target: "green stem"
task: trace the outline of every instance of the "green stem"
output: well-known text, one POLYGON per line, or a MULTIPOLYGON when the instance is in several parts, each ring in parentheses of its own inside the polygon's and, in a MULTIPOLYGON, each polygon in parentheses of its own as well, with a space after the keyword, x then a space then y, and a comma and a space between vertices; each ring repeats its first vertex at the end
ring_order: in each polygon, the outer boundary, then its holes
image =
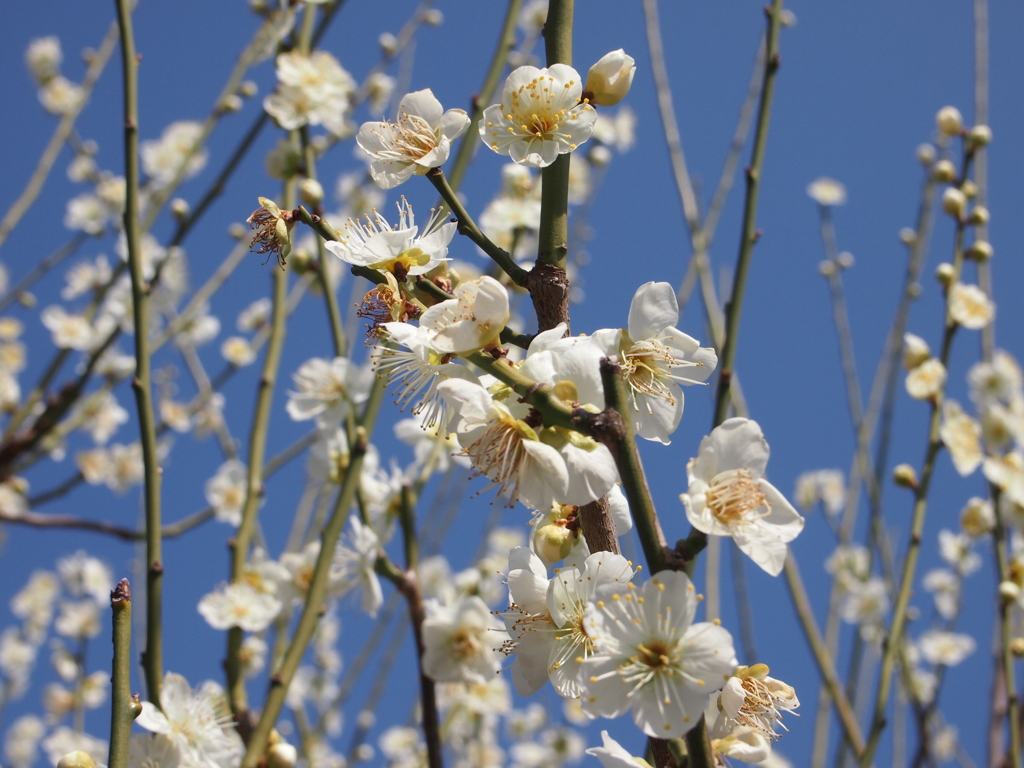
POLYGON ((337 545, 352 506, 359 483, 362 464, 385 390, 383 383, 376 379, 356 430, 356 437, 350 449, 350 458, 332 514, 321 535, 321 547, 297 627, 282 661, 271 677, 270 686, 260 718, 252 732, 241 768, 255 768, 263 756, 268 740, 283 706, 288 688, 300 664, 317 625, 327 594, 329 572, 337 545))
POLYGON ((163 671, 162 644, 162 582, 163 578, 160 494, 160 471, 156 439, 156 425, 153 406, 149 341, 149 292, 142 266, 139 187, 138 122, 138 64, 133 37, 130 0, 116 0, 120 28, 123 72, 125 177, 126 187, 124 226, 132 288, 136 373, 132 384, 137 404, 144 469, 145 496, 147 581, 147 615, 146 648, 143 655, 147 686, 148 699, 159 706, 163 671))
POLYGON ((751 162, 746 171, 746 190, 741 235, 732 288, 726 311, 726 336, 721 350, 713 427, 720 425, 728 416, 731 377, 735 362, 741 311, 752 253, 759 236, 756 226, 757 206, 776 75, 780 62, 778 47, 783 1, 773 0, 770 11, 766 10, 768 25, 764 74, 757 116, 751 162))
MULTIPOLYGON (((940 435, 941 413, 945 390, 944 382, 931 404, 927 444, 918 483, 914 489, 914 504, 907 550, 903 565, 889 631, 883 643, 883 652, 877 692, 868 740, 860 761, 861 768, 869 768, 886 724, 886 713, 894 668, 901 645, 921 543, 927 507, 927 500, 936 460, 943 444, 940 435)), ((948 291, 947 294, 943 334, 939 359, 947 371, 953 338, 958 327, 950 315, 948 291)), ((953 283, 959 280, 964 260, 963 249, 965 221, 957 221, 954 247, 953 270, 953 283)), ((965 154, 960 180, 961 186, 966 179, 973 156, 969 148, 965 154)))
POLYGON ((132 696, 130 681, 131 663, 131 593, 128 579, 122 579, 111 594, 114 656, 112 664, 111 695, 111 719, 108 764, 109 768, 127 768, 129 742, 133 720, 141 713, 141 705, 137 696, 132 696))

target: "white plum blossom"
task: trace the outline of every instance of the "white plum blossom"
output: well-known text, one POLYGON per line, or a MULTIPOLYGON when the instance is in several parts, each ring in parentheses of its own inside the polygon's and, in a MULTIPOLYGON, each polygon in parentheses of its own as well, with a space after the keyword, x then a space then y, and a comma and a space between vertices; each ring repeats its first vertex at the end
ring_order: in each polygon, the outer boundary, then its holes
POLYGON ((452 109, 445 111, 430 89, 408 93, 400 103, 396 122, 367 122, 362 125, 356 137, 357 144, 370 156, 370 174, 381 188, 390 189, 408 180, 413 174, 422 175, 432 168, 442 165, 448 158, 452 142, 464 133, 471 121, 464 110, 452 109))
POLYGON ((636 69, 634 59, 621 49, 604 54, 589 70, 584 90, 583 97, 591 103, 604 107, 616 106, 630 90, 636 69))
POLYGON ((230 459, 221 465, 214 477, 207 481, 204 488, 207 501, 213 509, 217 520, 236 526, 241 524, 242 508, 245 502, 248 478, 246 465, 237 459, 230 459))
POLYGON ((433 600, 425 601, 426 617, 423 622, 424 653, 422 658, 423 672, 437 682, 487 682, 500 670, 502 657, 499 651, 508 636, 499 620, 495 619, 482 599, 475 595, 461 598, 453 604, 443 605, 433 600))
POLYGON ((624 584, 632 579, 634 572, 629 562, 621 555, 605 552, 592 553, 580 567, 556 569, 553 577, 548 578, 546 567, 539 557, 526 547, 516 547, 509 552, 509 607, 502 615, 511 640, 504 652, 516 655, 511 669, 513 682, 520 695, 534 694, 549 680, 561 696, 578 698, 586 686, 583 661, 593 653, 594 644, 584 627, 584 614, 587 602, 597 589, 606 584, 624 584))
POLYGON ((769 676, 769 668, 763 664, 757 664, 749 667, 740 665, 726 683, 718 699, 720 712, 711 730, 713 738, 723 738, 738 727, 753 727, 771 741, 777 740, 780 736, 776 729, 777 725, 787 731, 781 720, 783 712, 790 712, 799 707, 800 703, 792 686, 769 676))
POLYGON ((816 202, 821 206, 826 207, 839 206, 845 204, 846 200, 846 190, 843 184, 833 179, 826 177, 820 177, 810 184, 807 188, 807 194, 816 202))
POLYGON ((909 371, 930 359, 932 355, 930 348, 925 340, 911 333, 904 334, 902 359, 904 368, 909 371))
POLYGON ((96 341, 96 333, 92 324, 83 315, 69 314, 60 305, 52 305, 42 310, 41 317, 43 325, 51 332, 54 345, 62 349, 72 349, 82 351, 89 350, 96 341))
POLYGON ((168 671, 165 676, 161 690, 159 708, 147 701, 142 702, 142 710, 135 722, 147 731, 168 736, 180 754, 182 768, 228 768, 239 764, 244 752, 244 745, 236 730, 221 688, 210 680, 194 691, 182 676, 168 671))
POLYGON ((507 290, 494 278, 484 276, 475 280, 458 284, 454 291, 454 298, 440 302, 427 309, 420 318, 420 327, 426 329, 426 336, 431 347, 442 354, 466 354, 492 344, 498 337, 509 318, 509 302, 507 290))
POLYGON ((911 397, 918 400, 928 400, 936 398, 942 391, 948 374, 945 367, 939 358, 930 358, 912 369, 908 374, 905 381, 906 390, 911 397))
POLYGON ((823 506, 826 513, 831 516, 837 515, 843 510, 846 500, 846 493, 844 476, 842 471, 837 469, 823 469, 801 474, 797 479, 794 497, 800 507, 805 511, 810 511, 820 502, 823 506))
POLYGON ((43 83, 56 76, 59 72, 63 57, 59 38, 55 36, 48 36, 33 39, 26 50, 25 55, 26 65, 33 76, 38 83, 43 83))
POLYGON ((929 630, 920 636, 917 641, 917 647, 925 660, 932 664, 947 666, 954 666, 960 663, 976 649, 976 641, 969 635, 937 630, 929 630))
POLYGON ((993 352, 991 363, 981 362, 971 367, 968 376, 972 401, 979 404, 994 401, 1009 403, 1019 398, 1024 384, 1024 373, 1014 357, 1004 350, 998 349, 993 352))
POLYGON ((713 349, 701 347, 696 340, 674 327, 680 317, 675 291, 669 283, 649 282, 639 287, 631 302, 627 329, 606 329, 595 332, 592 338, 609 356, 617 354, 633 409, 634 426, 638 436, 668 444, 672 434, 678 426, 684 409, 684 398, 681 386, 705 383, 717 366, 717 357, 713 349))
POLYGON ((371 527, 362 523, 357 517, 353 515, 347 542, 340 542, 335 552, 331 567, 330 579, 337 583, 341 592, 346 593, 359 585, 361 592, 361 608, 372 617, 375 617, 383 602, 381 585, 374 569, 380 550, 380 543, 377 535, 371 527))
POLYGON ((608 734, 607 730, 602 730, 602 747, 587 748, 586 753, 597 757, 604 768, 652 768, 643 758, 635 757, 608 734))
POLYGON ((72 555, 57 561, 57 571, 68 593, 74 597, 89 597, 98 604, 107 604, 110 599, 110 593, 114 586, 113 573, 109 565, 98 559, 87 554, 85 550, 79 550, 72 555))
POLYGON ((696 528, 709 535, 730 536, 741 550, 770 575, 777 576, 784 566, 788 545, 803 529, 804 520, 781 493, 763 477, 770 451, 757 422, 738 417, 727 420, 702 440, 697 457, 687 464, 689 483, 688 492, 681 495, 689 521, 696 528))
POLYGON ((297 391, 290 392, 286 409, 292 420, 303 421, 316 418, 318 426, 322 427, 339 423, 345 416, 349 407, 363 402, 367 398, 372 374, 368 369, 359 367, 347 358, 338 357, 332 360, 314 358, 304 363, 293 376, 297 391))
POLYGON ((947 569, 933 569, 925 574, 922 580, 922 584, 925 589, 933 594, 936 609, 940 616, 948 620, 953 619, 959 610, 961 590, 961 579, 956 573, 947 569))
POLYGON ((247 632, 260 632, 266 629, 280 613, 283 604, 273 595, 258 590, 246 582, 221 583, 213 592, 203 596, 198 605, 198 611, 212 628, 219 630, 226 630, 237 626, 247 632))
POLYGON ((221 354, 228 363, 236 367, 244 367, 254 362, 256 358, 256 353, 249 341, 243 337, 235 336, 227 338, 222 344, 221 349, 221 354))
POLYGON ((972 330, 979 330, 985 327, 995 318, 995 305, 987 295, 978 285, 967 285, 957 282, 949 290, 949 315, 957 323, 965 328, 972 330))
POLYGON ((545 69, 525 65, 511 72, 504 84, 501 102, 485 108, 479 127, 481 140, 496 153, 507 154, 515 163, 535 167, 545 167, 552 164, 559 155, 573 151, 590 137, 597 114, 594 108, 582 102, 583 82, 578 72, 566 64, 556 64, 545 69))
POLYGON ((201 123, 194 121, 177 121, 167 126, 158 140, 143 141, 140 145, 140 153, 144 172, 160 186, 164 186, 173 180, 180 173, 183 179, 196 175, 206 165, 207 151, 199 143, 202 138, 203 128, 201 123))
POLYGON ((404 198, 398 203, 399 219, 395 228, 377 211, 365 215, 365 222, 346 220, 337 240, 325 243, 326 248, 346 263, 392 273, 402 282, 409 276, 425 274, 446 260, 449 246, 458 226, 453 222, 439 223, 439 212, 433 212, 423 229, 423 235, 416 225, 413 209, 404 198))
POLYGON ((584 663, 586 684, 581 701, 584 711, 593 716, 615 718, 632 709, 634 723, 649 736, 660 738, 680 738, 699 722, 708 702, 708 695, 722 688, 737 664, 730 633, 715 623, 692 623, 698 602, 693 586, 685 573, 669 571, 658 573, 639 589, 632 583, 605 586, 595 591, 585 609, 584 626, 594 645, 594 653, 584 663))
POLYGON ((973 473, 982 462, 984 457, 981 445, 981 426, 976 420, 965 414, 957 401, 948 399, 943 401, 942 412, 942 420, 939 434, 943 443, 948 449, 955 468, 960 475, 965 477, 973 473))
POLYGON ((534 509, 546 510, 568 490, 569 476, 565 461, 558 450, 541 441, 533 427, 514 415, 506 405, 495 400, 484 386, 457 379, 449 379, 438 386, 439 392, 460 415, 455 429, 459 442, 477 470, 491 480, 488 488, 497 486, 499 495, 508 495, 511 505, 520 500, 534 509))
POLYGON ((279 54, 276 61, 277 78, 279 82, 277 90, 264 99, 264 108, 285 130, 294 130, 306 125, 322 125, 337 136, 346 132, 345 114, 349 108, 351 97, 357 87, 352 77, 330 53, 319 50, 307 56, 298 50, 279 54))

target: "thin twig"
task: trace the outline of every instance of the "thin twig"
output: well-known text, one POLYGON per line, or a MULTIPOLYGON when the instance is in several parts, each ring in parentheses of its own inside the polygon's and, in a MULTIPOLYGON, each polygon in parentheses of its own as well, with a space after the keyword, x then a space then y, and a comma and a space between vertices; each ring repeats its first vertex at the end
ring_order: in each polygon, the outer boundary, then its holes
POLYGON ((128 768, 129 740, 133 721, 141 712, 142 707, 138 697, 131 694, 130 679, 132 662, 131 651, 131 590, 127 579, 122 579, 111 593, 113 652, 111 687, 111 716, 108 764, 109 768, 128 768))

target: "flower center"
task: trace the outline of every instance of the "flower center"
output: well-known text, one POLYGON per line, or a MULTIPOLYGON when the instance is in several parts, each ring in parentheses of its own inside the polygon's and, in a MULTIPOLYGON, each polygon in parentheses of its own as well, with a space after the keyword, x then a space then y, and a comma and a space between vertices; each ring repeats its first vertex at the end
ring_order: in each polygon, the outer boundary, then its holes
POLYGON ((451 643, 453 654, 458 658, 462 660, 467 660, 479 654, 481 650, 480 644, 475 634, 467 630, 462 629, 455 633, 452 639, 451 643))
POLYGON ((758 483, 747 469, 737 469, 718 474, 706 492, 706 504, 717 519, 728 526, 738 525, 753 522, 761 516, 756 512, 763 507, 770 507, 758 483))
POLYGON ((659 672, 667 670, 671 673, 671 668, 673 661, 671 657, 672 650, 660 639, 655 639, 645 644, 641 644, 636 647, 639 653, 636 660, 645 665, 653 671, 659 672))
POLYGON ((398 122, 382 121, 380 129, 373 129, 373 133, 378 135, 384 148, 374 152, 374 156, 386 160, 405 162, 414 162, 426 155, 437 147, 438 139, 430 125, 420 116, 402 112, 399 116, 398 122))
POLYGON ((523 445, 525 439, 536 439, 535 433, 528 425, 503 413, 500 417, 489 423, 483 434, 465 450, 478 470, 493 482, 483 490, 499 485, 498 495, 502 495, 506 490, 510 490, 510 506, 518 500, 519 473, 529 455, 523 445))

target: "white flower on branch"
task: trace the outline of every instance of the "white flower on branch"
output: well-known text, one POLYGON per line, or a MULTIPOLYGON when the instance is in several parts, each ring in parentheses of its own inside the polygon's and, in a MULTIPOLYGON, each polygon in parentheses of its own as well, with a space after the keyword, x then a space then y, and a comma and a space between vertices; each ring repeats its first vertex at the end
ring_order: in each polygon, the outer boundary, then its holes
POLYGON ((213 478, 207 481, 204 488, 206 500, 214 510, 216 519, 234 526, 240 525, 242 510, 246 497, 247 483, 247 469, 244 463, 236 459, 230 459, 222 464, 213 478))
POLYGON ((602 747, 587 748, 586 753, 597 757, 604 768, 643 768, 652 768, 643 758, 635 757, 618 742, 610 736, 606 730, 602 730, 601 734, 603 743, 602 747))
POLYGON ((107 604, 110 599, 110 593, 114 585, 113 573, 110 566, 97 558, 88 555, 85 550, 79 550, 72 555, 58 560, 56 567, 67 592, 74 597, 89 597, 101 606, 107 604))
POLYGON ((509 551, 509 606, 502 614, 511 639, 504 651, 516 657, 511 669, 516 691, 525 696, 535 693, 549 680, 561 696, 579 698, 586 686, 584 660, 593 653, 594 645, 584 627, 584 614, 587 602, 597 589, 606 584, 624 584, 632 579, 634 572, 629 562, 620 555, 602 551, 590 555, 579 569, 572 567, 557 569, 549 580, 545 565, 538 556, 525 547, 518 547, 509 551))
POLYGON ((294 421, 303 421, 315 418, 321 428, 339 423, 343 420, 349 407, 362 403, 367 399, 372 374, 368 369, 360 367, 345 358, 338 357, 332 360, 313 358, 302 365, 293 377, 297 391, 290 392, 286 408, 289 415, 294 421))
POLYGON ((383 602, 381 585, 374 568, 381 549, 378 537, 371 527, 363 524, 357 517, 353 515, 347 541, 340 542, 335 552, 331 567, 331 581, 336 583, 342 594, 346 593, 358 586, 361 591, 361 607, 370 617, 375 617, 383 602))
POLYGON ((768 675, 770 669, 763 664, 738 667, 726 683, 718 699, 719 714, 712 728, 712 737, 724 738, 738 727, 750 727, 758 731, 771 741, 781 738, 775 727, 787 730, 782 723, 782 714, 797 709, 800 704, 793 687, 768 675))
POLYGON ((60 305, 51 305, 42 311, 41 320, 44 326, 51 332, 54 345, 59 348, 83 351, 90 349, 96 341, 96 332, 91 322, 81 315, 67 313, 60 305))
POLYGON ((141 142, 140 149, 143 171, 159 186, 164 186, 170 182, 180 173, 183 179, 191 177, 200 172, 207 162, 207 150, 199 145, 202 132, 202 124, 194 121, 176 121, 167 126, 158 140, 149 140, 141 142))
POLYGON ((456 224, 452 222, 440 223, 438 213, 433 210, 420 236, 413 209, 403 197, 398 204, 399 218, 395 228, 377 211, 366 215, 364 223, 348 219, 339 234, 339 240, 324 243, 326 248, 346 263, 392 273, 401 283, 409 276, 425 274, 447 260, 448 246, 456 232, 456 224))
POLYGON ((455 429, 459 442, 477 470, 492 481, 487 487, 498 486, 498 495, 508 495, 511 504, 520 501, 535 509, 546 510, 567 492, 569 477, 565 461, 558 450, 542 442, 534 428, 513 414, 509 407, 493 398, 489 391, 480 385, 451 378, 438 386, 439 393, 458 411, 459 419, 455 429))
POLYGON ((975 285, 967 285, 957 282, 950 288, 949 297, 949 309, 950 317, 957 323, 965 328, 972 330, 979 330, 985 327, 995 318, 995 305, 982 289, 975 285))
POLYGON ((264 108, 285 130, 293 130, 306 125, 322 125, 337 136, 346 132, 345 115, 349 108, 351 96, 356 91, 356 84, 351 76, 332 55, 324 51, 317 51, 307 56, 298 51, 279 54, 275 63, 279 84, 277 90, 264 99, 264 108))
POLYGON ((632 406, 634 426, 639 437, 668 444, 682 417, 684 406, 684 397, 681 387, 705 383, 717 366, 717 357, 713 349, 701 347, 696 340, 674 327, 680 318, 675 291, 669 283, 648 282, 638 288, 631 302, 627 329, 606 329, 595 332, 592 338, 608 355, 617 355, 632 406))
POLYGON ((912 369, 908 374, 905 381, 906 390, 911 397, 918 400, 930 400, 936 398, 941 393, 946 381, 947 373, 945 366, 938 358, 930 358, 912 369))
POLYGON ((981 443, 981 427, 977 421, 964 413, 959 403, 954 400, 944 400, 942 408, 942 421, 939 434, 942 441, 949 451, 955 468, 960 475, 965 477, 973 473, 984 459, 981 443))
POLYGON ((500 671, 502 657, 499 651, 508 636, 499 620, 493 617, 481 597, 467 596, 450 605, 443 605, 432 600, 425 601, 426 617, 423 623, 424 652, 422 661, 424 673, 437 682, 486 682, 500 671))
POLYGON ((226 630, 237 626, 247 632, 260 632, 266 629, 279 614, 283 606, 281 602, 273 595, 262 592, 245 582, 221 583, 213 592, 207 594, 199 601, 198 611, 212 628, 219 630, 226 630))
POLYGON ((165 676, 161 691, 159 708, 149 701, 142 702, 142 710, 135 722, 146 730, 169 737, 180 754, 183 768, 228 768, 238 765, 244 752, 244 745, 234 726, 233 720, 222 690, 215 682, 207 681, 197 690, 193 690, 182 676, 169 672, 165 676))
POLYGON ((807 194, 821 206, 826 207, 840 206, 846 203, 846 190, 843 184, 833 179, 826 177, 820 177, 807 186, 807 194))
POLYGON ((96 768, 101 768, 108 755, 108 746, 106 741, 66 726, 58 726, 42 743, 42 747, 48 758, 54 766, 58 765, 61 758, 71 752, 80 751, 86 753, 96 764, 96 768))
POLYGON ((429 88, 407 94, 400 103, 396 122, 367 122, 362 125, 356 137, 357 144, 370 156, 370 174, 381 188, 390 189, 408 180, 413 174, 422 175, 432 168, 440 166, 447 161, 453 141, 463 134, 471 121, 463 109, 445 110, 429 88))
POLYGON ((632 583, 600 587, 587 604, 583 625, 594 646, 594 653, 584 663, 585 691, 581 700, 584 710, 593 716, 615 718, 632 709, 634 723, 649 736, 660 738, 680 738, 699 722, 711 693, 721 689, 737 665, 730 633, 715 623, 692 623, 698 601, 693 586, 685 573, 668 571, 657 574, 639 589, 632 583))
POLYGON ((947 569, 933 569, 925 574, 922 583, 923 587, 933 595, 936 610, 943 619, 950 620, 955 617, 959 609, 961 590, 961 578, 952 571, 947 569))
POLYGON ((990 363, 980 362, 971 367, 968 374, 968 381, 970 388, 972 401, 980 405, 992 401, 997 401, 1008 404, 1020 398, 1024 384, 1024 374, 1014 357, 1004 350, 995 350, 990 363))
POLYGON ((26 50, 25 57, 26 65, 37 83, 42 83, 56 76, 59 72, 63 57, 59 38, 55 36, 48 36, 33 39, 26 50))
POLYGON ((578 72, 566 64, 556 64, 543 70, 530 66, 519 67, 510 74, 504 84, 501 103, 485 108, 479 128, 481 140, 496 153, 507 154, 515 162, 526 166, 543 167, 551 165, 559 155, 573 151, 591 136, 598 112, 588 104, 582 103, 583 83, 578 72))
POLYGON ((938 630, 929 630, 920 636, 917 641, 917 646, 924 659, 934 665, 953 666, 957 665, 974 652, 976 645, 975 640, 969 635, 938 630))
POLYGON ((604 107, 615 106, 628 94, 636 71, 635 60, 620 48, 604 55, 590 68, 584 88, 584 98, 591 103, 604 107))
POLYGON ((484 276, 473 281, 461 283, 454 289, 454 298, 440 302, 427 309, 420 318, 420 327, 426 329, 426 336, 432 349, 444 354, 466 354, 488 346, 496 340, 510 317, 508 291, 494 278, 484 276))
POLYGON ((781 572, 786 559, 787 545, 803 530, 804 520, 780 492, 764 478, 770 450, 757 423, 744 418, 731 418, 715 429, 702 440, 697 457, 688 462, 689 490, 680 496, 692 525, 707 534, 732 537, 737 546, 765 571, 774 577, 781 572))

